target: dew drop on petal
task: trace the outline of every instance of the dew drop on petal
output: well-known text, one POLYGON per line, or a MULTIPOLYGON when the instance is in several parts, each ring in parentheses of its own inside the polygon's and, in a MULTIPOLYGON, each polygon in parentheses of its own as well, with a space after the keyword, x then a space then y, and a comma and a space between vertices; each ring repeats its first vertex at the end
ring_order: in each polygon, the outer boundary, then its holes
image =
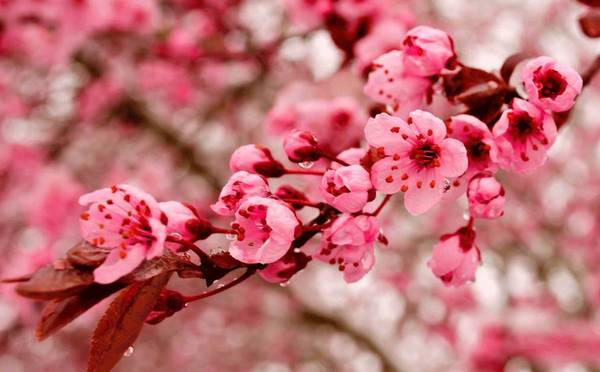
POLYGON ((129 346, 126 351, 125 351, 123 355, 125 356, 123 357, 128 357, 132 355, 134 351, 134 347, 133 346, 129 346))
POLYGON ((285 287, 289 286, 289 281, 285 282, 279 284, 280 286, 285 288, 285 287))
POLYGON ((300 253, 301 251, 301 249, 300 248, 296 248, 292 251, 294 251, 294 253, 300 253))
POLYGON ((169 236, 176 240, 182 240, 183 238, 183 236, 181 234, 177 233, 172 233, 168 235, 171 235, 169 236))
POLYGON ((233 241, 234 240, 238 237, 237 236, 236 234, 226 234, 225 236, 227 240, 233 241))
POLYGON ((302 168, 307 169, 311 168, 314 164, 315 163, 310 161, 307 161, 299 163, 299 166, 302 168))
POLYGON ((464 212, 463 215, 463 219, 467 221, 469 221, 470 220, 470 216, 468 212, 464 212))

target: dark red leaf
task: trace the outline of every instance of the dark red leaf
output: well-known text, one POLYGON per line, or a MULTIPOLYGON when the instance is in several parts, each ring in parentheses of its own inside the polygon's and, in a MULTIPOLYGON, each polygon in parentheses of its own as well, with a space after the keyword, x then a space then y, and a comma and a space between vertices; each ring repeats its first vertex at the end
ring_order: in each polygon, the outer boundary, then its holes
POLYGON ((503 64, 500 70, 500 74, 504 81, 508 83, 512 74, 513 74, 514 70, 518 64, 530 57, 527 53, 517 53, 508 57, 503 64))
POLYGON ((33 277, 33 274, 26 274, 28 275, 23 275, 18 277, 14 277, 10 278, 0 279, 0 283, 6 284, 15 283, 27 282, 28 281, 33 277))
POLYGON ((232 257, 228 252, 223 252, 210 255, 211 261, 217 266, 221 268, 228 269, 232 269, 240 267, 242 265, 241 262, 232 257))
POLYGON ((144 324, 145 320, 151 312, 159 297, 161 291, 170 279, 171 273, 163 273, 145 282, 136 283, 120 293, 118 297, 110 304, 106 312, 100 320, 92 336, 88 366, 87 372, 108 372, 119 362, 125 352, 136 340, 144 324))
POLYGON ((139 282, 143 282, 157 275, 168 272, 197 269, 197 267, 189 262, 183 260, 178 256, 167 251, 163 256, 142 262, 134 271, 120 279, 119 281, 124 283, 139 282))
POLYGON ((93 283, 93 274, 87 271, 83 271, 75 268, 70 268, 58 269, 52 266, 46 266, 35 272, 29 281, 19 284, 16 289, 17 293, 25 297, 43 300, 49 300, 73 296, 89 286, 93 283))
POLYGON ((591 7, 600 7, 600 0, 576 0, 579 2, 583 4, 587 5, 591 7))
POLYGON ((452 100, 456 97, 477 86, 496 86, 502 84, 502 82, 499 77, 491 73, 478 69, 465 66, 461 66, 460 68, 450 73, 442 74, 444 91, 448 99, 452 100))
POLYGON ((85 241, 82 241, 72 248, 66 253, 68 262, 74 266, 89 268, 95 268, 104 262, 109 251, 108 249, 102 248, 92 245, 85 241))
POLYGON ((579 18, 579 24, 581 29, 585 35, 591 38, 595 38, 600 37, 600 11, 594 10, 590 10, 579 18))
POLYGON ((123 288, 124 284, 114 283, 109 285, 104 285, 94 284, 77 295, 62 299, 57 299, 47 304, 43 311, 39 322, 36 329, 36 338, 41 341, 58 331, 84 313, 98 303, 107 297, 123 288))

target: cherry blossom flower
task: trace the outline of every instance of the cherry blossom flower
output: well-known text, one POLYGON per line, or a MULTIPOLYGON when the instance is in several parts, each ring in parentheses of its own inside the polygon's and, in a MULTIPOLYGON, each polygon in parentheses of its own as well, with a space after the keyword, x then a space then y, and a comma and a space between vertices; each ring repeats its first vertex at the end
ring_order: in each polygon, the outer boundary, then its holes
POLYGON ((505 111, 494 126, 492 131, 498 146, 499 154, 499 161, 502 167, 512 169, 520 173, 529 173, 543 165, 546 159, 548 150, 555 140, 557 130, 552 116, 532 103, 519 99, 513 99, 512 108, 505 111))
POLYGON ((283 175, 283 168, 281 164, 275 160, 271 154, 270 150, 262 146, 253 144, 252 144, 242 146, 235 150, 231 156, 229 164, 230 169, 232 172, 245 171, 252 173, 257 173, 269 177, 277 177, 283 175))
POLYGON ((448 34, 441 30, 425 26, 417 26, 406 33, 403 42, 403 58, 406 72, 412 74, 425 77, 439 74, 446 65, 455 55, 453 44, 452 40, 448 34))
POLYGON ((522 80, 530 102, 546 110, 561 112, 569 110, 574 104, 577 96, 581 93, 582 87, 582 78, 575 70, 568 66, 559 63, 549 57, 538 57, 528 62, 522 72, 522 80))
POLYGON ((293 130, 284 138, 283 147, 290 161, 298 163, 303 162, 313 162, 317 160, 322 156, 316 139, 310 132, 298 130, 293 130))
POLYGON ((314 257, 324 262, 327 262, 333 265, 338 265, 339 270, 344 272, 344 280, 349 283, 355 282, 363 278, 370 270, 373 266, 375 261, 374 252, 374 243, 379 233, 379 225, 376 217, 364 215, 360 215, 356 217, 348 214, 344 214, 335 221, 332 226, 325 230, 322 237, 320 249, 314 257))
POLYGON ((269 187, 267 182, 262 176, 244 171, 238 171, 232 175, 222 190, 216 203, 211 205, 211 209, 217 214, 225 216, 234 214, 241 203, 251 196, 267 196, 269 193, 269 187))
POLYGON ((429 79, 411 74, 406 71, 403 52, 399 51, 391 51, 377 58, 373 63, 372 70, 368 76, 368 80, 364 88, 365 94, 375 101, 388 105, 397 116, 404 117, 410 112, 421 106, 425 100, 431 88, 432 83, 429 79))
POLYGON ((81 215, 81 230, 84 239, 95 246, 111 249, 104 263, 94 270, 95 281, 99 283, 111 283, 135 269, 145 259, 151 259, 162 255, 167 232, 167 217, 161 210, 157 201, 152 196, 133 186, 127 185, 118 185, 98 190, 84 195, 79 199, 79 203, 84 206, 89 205, 88 210, 81 215))
POLYGON ((445 177, 457 177, 463 174, 468 167, 467 152, 465 146, 458 140, 446 137, 446 128, 442 120, 427 112, 418 110, 409 115, 408 123, 399 118, 383 113, 369 120, 365 129, 365 135, 369 144, 380 152, 383 158, 375 163, 371 170, 371 180, 377 190, 386 194, 393 194, 400 191, 405 192, 404 203, 409 213, 416 215, 424 213, 439 201, 442 196, 445 177))
POLYGON ((395 50, 401 50, 402 44, 406 30, 405 26, 401 20, 394 18, 388 18, 377 22, 374 27, 367 36, 359 40, 355 45, 354 50, 357 60, 357 68, 360 74, 366 74, 373 61, 378 57, 385 53, 395 50))
POLYGON ((459 286, 475 279, 475 272, 481 261, 479 248, 475 244, 475 232, 470 225, 457 229, 455 233, 443 235, 434 247, 431 259, 427 263, 434 275, 440 278, 445 285, 459 286))
POLYGON ((291 250, 284 256, 275 262, 268 264, 265 268, 258 271, 259 275, 266 281, 272 283, 284 283, 288 282, 290 278, 298 272, 306 267, 311 258, 302 252, 295 252, 291 250))
POLYGON ((159 206, 161 210, 167 217, 167 233, 170 234, 175 233, 181 235, 182 238, 186 240, 197 240, 197 226, 200 220, 199 219, 197 210, 193 206, 175 201, 170 201, 166 202, 160 202, 159 206))
POLYGON ((244 263, 261 263, 265 264, 274 262, 283 257, 290 247, 295 237, 296 230, 300 224, 294 212, 283 202, 275 199, 253 196, 241 204, 235 214, 235 222, 231 225, 237 234, 237 239, 232 242, 229 249, 231 256, 244 263))
POLYGON ((320 187, 320 191, 325 201, 340 211, 346 213, 352 213, 360 211, 368 201, 369 195, 369 191, 372 187, 369 174, 361 165, 351 165, 332 170, 328 170, 323 177, 320 187))
POLYGON ((492 174, 488 172, 484 172, 477 175, 470 180, 467 192, 467 196, 469 204, 469 212, 472 217, 477 218, 493 219, 502 216, 504 212, 505 195, 505 191, 501 184, 494 178, 492 174))

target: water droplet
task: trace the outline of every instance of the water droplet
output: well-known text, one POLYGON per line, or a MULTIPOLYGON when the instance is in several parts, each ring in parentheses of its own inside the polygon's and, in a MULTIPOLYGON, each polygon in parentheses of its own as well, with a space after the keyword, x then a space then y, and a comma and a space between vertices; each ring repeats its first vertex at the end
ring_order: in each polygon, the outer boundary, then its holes
POLYGON ((184 303, 183 307, 186 308, 189 306, 189 303, 184 303))
POLYGON ((183 239, 183 236, 181 234, 177 233, 173 233, 169 234, 172 238, 179 241, 183 239))
POLYGON ((234 240, 238 237, 237 236, 236 234, 226 234, 225 236, 227 240, 233 241, 234 240))
POLYGON ((134 347, 133 346, 129 346, 126 351, 125 351, 123 355, 125 356, 123 357, 128 357, 132 355, 134 351, 134 347))
POLYGON ((282 287, 284 287, 284 288, 289 286, 289 281, 285 282, 278 284, 282 287))
POLYGON ((301 249, 300 248, 296 248, 292 251, 294 251, 294 253, 300 253, 301 251, 301 249))
POLYGON ((379 231, 380 236, 381 235, 385 235, 384 230, 383 232, 383 228, 380 228, 379 231))
POLYGON ((220 283, 217 285, 217 288, 223 288, 225 285, 226 284, 220 283))
POLYGON ((299 166, 302 168, 307 169, 311 168, 314 164, 314 162, 308 161, 304 162, 299 163, 299 166))
POLYGON ((469 221, 470 220, 470 216, 468 212, 464 212, 463 215, 463 219, 467 221, 469 221))

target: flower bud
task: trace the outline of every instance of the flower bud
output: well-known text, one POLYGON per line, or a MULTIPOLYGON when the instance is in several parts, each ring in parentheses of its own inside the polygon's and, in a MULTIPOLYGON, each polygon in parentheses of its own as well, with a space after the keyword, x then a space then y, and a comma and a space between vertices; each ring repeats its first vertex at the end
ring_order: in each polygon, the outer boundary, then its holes
POLYGON ((266 177, 280 177, 285 173, 283 165, 272 157, 270 150, 262 146, 253 144, 250 144, 239 147, 231 156, 229 165, 232 172, 245 171, 262 175, 266 177))
POLYGON ((501 184, 489 173, 481 173, 472 178, 467 189, 467 196, 469 204, 469 212, 472 217, 478 218, 493 219, 502 216, 504 212, 503 210, 505 201, 505 191, 501 184))
POLYGON ((321 153, 316 139, 309 131, 293 130, 284 138, 283 146, 289 160, 296 163, 305 162, 313 162, 319 160, 321 153))
POLYGON ((449 35, 441 30, 425 26, 418 26, 408 31, 403 42, 403 51, 405 68, 408 73, 413 75, 426 77, 439 74, 446 65, 455 55, 452 41, 449 35))

